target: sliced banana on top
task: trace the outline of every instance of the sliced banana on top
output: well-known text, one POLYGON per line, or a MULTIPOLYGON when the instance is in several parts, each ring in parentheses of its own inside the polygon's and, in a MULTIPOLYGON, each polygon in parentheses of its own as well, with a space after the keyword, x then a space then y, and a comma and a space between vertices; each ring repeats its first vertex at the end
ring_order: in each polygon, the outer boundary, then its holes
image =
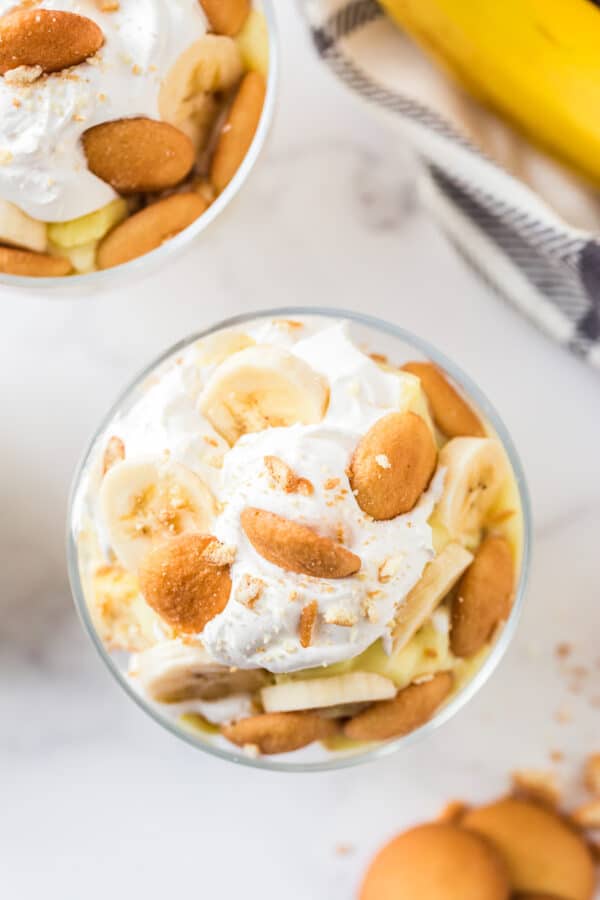
POLYGON ((174 640, 161 643, 132 657, 129 675, 135 678, 151 699, 161 702, 178 702, 189 699, 218 700, 230 695, 255 692, 267 683, 270 676, 262 669, 247 670, 230 669, 215 662, 202 646, 174 640))
POLYGON ((420 580, 407 596, 398 609, 392 631, 393 651, 397 652, 404 647, 418 630, 430 617, 438 605, 447 595, 473 560, 473 555, 458 542, 451 542, 427 565, 420 580))
POLYGON ((217 332, 199 340, 195 346, 197 364, 202 367, 217 366, 230 356, 255 344, 253 338, 242 332, 230 331, 217 332))
POLYGON ((285 712, 351 705, 373 702, 392 698, 396 695, 397 689, 393 681, 375 673, 358 671, 342 675, 313 679, 288 681, 262 688, 261 699, 265 712, 285 712))
POLYGON ((509 473, 505 452, 499 441, 493 438, 458 437, 448 441, 439 454, 439 466, 446 468, 443 493, 435 511, 435 517, 447 530, 451 537, 468 544, 478 537, 481 528, 509 473))
POLYGON ((103 478, 99 498, 101 513, 112 547, 120 562, 128 569, 136 572, 145 555, 170 538, 189 531, 207 532, 217 511, 212 493, 199 476, 188 468, 178 463, 135 462, 126 460, 113 466, 103 478))
POLYGON ((256 345, 240 351, 223 362, 210 377, 200 397, 200 409, 219 433, 232 445, 244 434, 261 431, 269 427, 288 426, 298 423, 311 424, 321 421, 327 408, 329 392, 326 380, 300 358, 281 348, 268 345, 256 345))
POLYGON ((211 94, 228 91, 239 81, 243 73, 242 56, 236 43, 231 37, 208 34, 193 43, 175 62, 162 83, 159 95, 159 113, 162 119, 183 131, 191 138, 197 149, 202 148, 218 112, 218 105, 211 94))

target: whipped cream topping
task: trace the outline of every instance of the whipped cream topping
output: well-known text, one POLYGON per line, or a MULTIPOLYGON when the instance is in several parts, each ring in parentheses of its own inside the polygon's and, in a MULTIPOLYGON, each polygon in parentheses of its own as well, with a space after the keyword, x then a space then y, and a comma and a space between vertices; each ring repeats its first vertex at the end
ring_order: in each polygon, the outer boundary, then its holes
MULTIPOLYGON (((16 204, 34 218, 48 222, 70 220, 101 208, 117 196, 112 188, 88 170, 81 144, 81 135, 92 126, 124 117, 141 116, 159 118, 158 99, 161 81, 184 50, 207 31, 207 23, 198 0, 120 0, 119 9, 112 12, 102 12, 96 0, 42 0, 39 8, 72 12, 93 19, 104 32, 105 44, 93 58, 66 71, 44 76, 27 85, 10 78, 0 78, 0 197, 16 204)), ((15 0, 0 0, 0 16, 15 8, 15 0)))
POLYGON ((414 397, 414 379, 402 372, 386 372, 353 344, 345 322, 315 326, 310 320, 300 329, 262 323, 246 332, 258 343, 278 344, 298 355, 328 380, 331 399, 324 419, 318 424, 275 428, 242 437, 231 450, 198 410, 198 396, 215 365, 199 365, 199 345, 189 347, 170 368, 154 374, 145 393, 130 411, 109 428, 125 442, 128 460, 168 458, 187 465, 204 479, 219 501, 221 511, 210 529, 224 544, 237 548, 231 569, 232 591, 226 609, 207 624, 199 639, 217 662, 242 668, 262 667, 278 673, 331 664, 356 656, 381 636, 389 647, 391 623, 398 605, 419 579, 427 562, 435 556, 428 520, 443 489, 444 472, 440 469, 414 510, 390 521, 374 521, 358 507, 345 472, 356 444, 374 422, 389 411, 406 409, 414 397), (262 558, 250 544, 240 524, 240 512, 252 505, 304 524, 338 540, 363 561, 359 574, 341 579, 320 579, 286 571, 262 558), (313 494, 287 493, 273 485, 264 457, 278 456, 300 477, 312 482, 313 494), (320 619, 310 646, 302 647, 299 640, 299 619, 304 604, 317 600, 320 619), (261 586, 256 603, 247 604, 248 584, 261 586))

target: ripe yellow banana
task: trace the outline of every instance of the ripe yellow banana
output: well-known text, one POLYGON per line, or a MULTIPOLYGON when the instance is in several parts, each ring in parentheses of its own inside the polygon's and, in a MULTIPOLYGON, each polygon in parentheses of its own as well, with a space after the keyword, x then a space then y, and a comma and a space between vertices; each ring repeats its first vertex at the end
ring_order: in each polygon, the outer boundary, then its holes
POLYGON ((591 0, 429 0, 381 0, 382 4, 399 25, 431 56, 456 78, 477 98, 511 122, 535 143, 600 186, 600 8, 591 0))

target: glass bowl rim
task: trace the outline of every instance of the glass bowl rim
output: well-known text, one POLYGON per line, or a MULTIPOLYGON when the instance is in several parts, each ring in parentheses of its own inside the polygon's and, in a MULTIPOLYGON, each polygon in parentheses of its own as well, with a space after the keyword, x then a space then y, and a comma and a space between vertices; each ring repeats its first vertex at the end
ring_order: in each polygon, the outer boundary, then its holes
POLYGON ((531 558, 532 534, 532 515, 530 498, 523 467, 509 432, 499 414, 475 382, 449 358, 426 340, 401 327, 380 318, 340 308, 289 306, 258 310, 229 317, 207 328, 183 338, 164 351, 141 370, 121 392, 96 429, 75 471, 68 500, 67 525, 67 559, 69 579, 75 605, 84 629, 101 658, 120 686, 139 708, 172 734, 195 748, 221 759, 257 769, 281 772, 320 772, 346 768, 383 758, 419 742, 449 720, 475 696, 496 669, 514 636, 522 611, 531 558), (81 583, 78 561, 77 537, 73 515, 81 482, 97 442, 127 399, 155 369, 196 341, 222 330, 265 318, 289 318, 313 316, 354 322, 393 337, 410 345, 447 371, 489 420, 509 457, 521 501, 523 529, 521 566, 511 613, 502 630, 478 671, 439 712, 423 725, 406 735, 351 754, 341 754, 330 759, 310 762, 285 762, 267 755, 254 758, 238 750, 223 749, 202 741, 161 714, 132 687, 103 644, 92 622, 81 583))
POLYGON ((260 7, 267 22, 269 41, 269 68, 267 78, 267 91, 258 128, 244 159, 232 180, 217 198, 201 216, 181 232, 150 252, 113 268, 88 273, 57 277, 37 277, 0 273, 0 289, 19 289, 37 293, 44 290, 56 295, 62 290, 66 293, 79 292, 85 295, 115 286, 123 287, 133 279, 149 274, 180 253, 213 223, 228 207, 250 175, 263 149, 273 120, 279 85, 280 69, 280 55, 278 33, 275 16, 275 0, 260 0, 260 7))

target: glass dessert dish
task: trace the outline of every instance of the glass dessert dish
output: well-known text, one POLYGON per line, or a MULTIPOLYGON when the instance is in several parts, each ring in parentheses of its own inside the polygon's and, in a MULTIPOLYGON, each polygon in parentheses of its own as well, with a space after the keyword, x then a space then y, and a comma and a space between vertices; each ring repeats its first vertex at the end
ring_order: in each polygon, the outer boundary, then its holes
POLYGON ((68 557, 73 592, 83 623, 107 666, 133 700, 170 731, 205 751, 242 764, 281 770, 315 770, 352 765, 397 750, 430 733, 472 697, 496 667, 513 634, 523 599, 529 561, 530 511, 522 468, 504 424, 474 383, 437 350, 399 327, 355 313, 323 309, 289 308, 239 316, 183 340, 142 372, 105 417, 76 475, 69 512, 68 557))
POLYGON ((34 290, 88 293, 152 271, 189 245, 229 204, 253 168, 264 142, 273 114, 278 67, 272 0, 186 0, 172 5, 159 0, 45 0, 15 6, 13 0, 0 0, 0 271, 0 284, 34 290))

